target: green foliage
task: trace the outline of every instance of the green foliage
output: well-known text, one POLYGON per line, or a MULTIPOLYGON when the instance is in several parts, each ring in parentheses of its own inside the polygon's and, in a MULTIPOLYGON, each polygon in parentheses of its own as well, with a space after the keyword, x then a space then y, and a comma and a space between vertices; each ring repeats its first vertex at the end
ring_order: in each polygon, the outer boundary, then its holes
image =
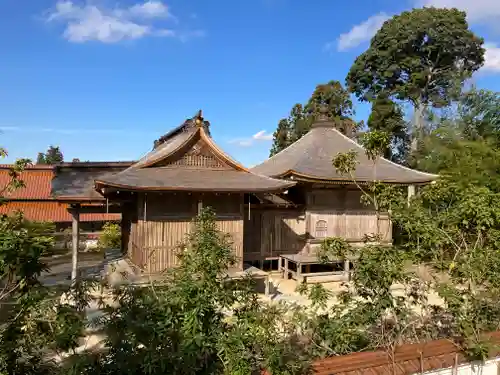
POLYGON ((310 130, 312 124, 319 113, 320 107, 326 107, 328 118, 336 123, 338 129, 343 129, 345 134, 350 135, 360 126, 351 119, 354 114, 353 104, 348 91, 337 81, 329 81, 328 83, 318 85, 306 105, 299 104, 295 104, 292 109, 288 118, 281 119, 274 134, 270 156, 274 155, 302 137, 310 130))
POLYGON ((48 164, 50 165, 60 163, 64 161, 63 153, 61 151, 59 147, 60 146, 53 146, 51 145, 45 153, 38 153, 37 158, 36 164, 48 164))
POLYGON ((273 144, 270 151, 270 156, 274 155, 288 147, 291 143, 291 127, 289 119, 281 119, 278 124, 277 128, 273 135, 273 144))
POLYGON ((40 257, 53 247, 53 238, 44 233, 40 233, 40 226, 25 220, 21 214, 17 214, 13 216, 2 216, 0 219, 0 279, 7 284, 13 284, 21 288, 35 283, 37 278, 46 268, 44 264, 40 262, 40 257))
POLYGON ((389 134, 390 138, 389 142, 383 153, 383 157, 396 162, 403 163, 406 159, 409 146, 409 139, 407 125, 404 116, 403 110, 387 95, 380 93, 372 104, 372 109, 367 122, 368 128, 372 131, 380 131, 389 134))
MULTIPOLYGON (((343 297, 337 316, 356 317, 349 332, 339 331, 335 321, 326 320, 333 328, 329 331, 351 335, 351 339, 343 342, 344 347, 351 349, 350 343, 362 342, 370 348, 439 337, 463 337, 458 343, 470 359, 485 359, 490 345, 482 338, 484 333, 500 329, 500 312, 497 301, 500 296, 500 197, 495 180, 498 158, 480 160, 486 156, 495 154, 489 137, 473 140, 457 135, 463 127, 454 123, 452 136, 435 138, 439 148, 429 149, 434 161, 442 157, 440 171, 445 173, 433 184, 421 188, 409 203, 405 194, 395 186, 383 186, 375 181, 362 190, 369 202, 376 202, 375 209, 389 214, 395 228, 399 234, 392 247, 380 246, 369 242, 361 251, 350 247, 343 239, 333 238, 324 240, 319 256, 325 261, 356 258, 352 284, 343 297), (433 281, 423 282, 410 271, 417 264, 429 268, 434 276, 433 281), (434 289, 444 301, 444 306, 430 305, 427 300, 430 288, 434 289), (391 289, 396 285, 401 285, 405 291, 404 296, 395 296, 391 289), (413 306, 419 306, 420 313, 416 312, 413 306)), ((337 171, 353 178, 356 166, 356 153, 352 151, 335 156, 333 163, 337 171)), ((368 141, 363 142, 370 160, 380 153, 384 138, 382 134, 367 135, 368 141)))
POLYGON ((372 39, 369 49, 359 56, 351 68, 347 78, 348 87, 362 100, 371 100, 383 93, 399 100, 411 101, 414 105, 429 104, 440 106, 448 104, 456 89, 484 63, 483 40, 470 31, 466 19, 466 14, 456 9, 444 9, 428 7, 404 12, 387 21, 372 39))
POLYGON ((459 94, 466 79, 470 78, 484 63, 483 39, 479 38, 470 30, 466 20, 466 14, 456 9, 426 7, 404 12, 386 21, 373 38, 367 51, 357 57, 348 74, 346 80, 349 89, 362 101, 371 101, 388 98, 412 103, 415 111, 411 150, 416 151, 425 129, 425 117, 430 107, 441 108, 450 104, 459 94))
POLYGON ((118 223, 107 222, 103 225, 102 232, 99 237, 98 242, 98 248, 103 249, 117 249, 121 248, 121 229, 118 223))
POLYGON ((26 221, 20 213, 13 216, 1 216, 0 221, 0 278, 1 282, 0 301, 1 322, 0 327, 0 373, 17 374, 54 374, 58 369, 52 357, 58 353, 78 347, 78 339, 82 336, 84 328, 83 310, 60 302, 58 298, 63 290, 53 288, 49 289, 41 285, 38 279, 43 271, 47 271, 47 266, 41 260, 41 256, 49 252, 53 246, 53 238, 47 235, 48 225, 26 221))
POLYGON ((500 144, 500 93, 487 90, 478 90, 473 88, 462 95, 459 101, 457 110, 458 114, 457 119, 464 135, 470 140, 487 139, 495 142, 496 145, 500 144))
POLYGON ((106 337, 105 350, 94 356, 80 358, 77 365, 81 373, 124 374, 146 373, 151 374, 171 373, 192 374, 253 374, 265 367, 274 374, 300 374, 308 364, 310 356, 304 349, 304 344, 293 338, 298 336, 297 324, 293 324, 293 313, 281 306, 260 305, 250 279, 234 280, 228 276, 229 268, 238 261, 235 257, 229 237, 217 230, 214 212, 206 208, 197 218, 192 231, 179 251, 179 266, 166 272, 164 281, 140 287, 123 287, 115 291, 117 304, 107 307, 104 322, 106 337), (292 315, 290 320, 283 318, 292 315))
POLYGON ((498 115, 500 108, 499 94, 494 92, 472 90, 463 93, 456 106, 443 116, 436 118, 435 129, 424 138, 420 148, 411 163, 417 168, 434 173, 440 173, 459 183, 485 186, 495 191, 499 191, 498 178, 500 162, 500 156, 498 149, 500 134, 498 128, 498 115))

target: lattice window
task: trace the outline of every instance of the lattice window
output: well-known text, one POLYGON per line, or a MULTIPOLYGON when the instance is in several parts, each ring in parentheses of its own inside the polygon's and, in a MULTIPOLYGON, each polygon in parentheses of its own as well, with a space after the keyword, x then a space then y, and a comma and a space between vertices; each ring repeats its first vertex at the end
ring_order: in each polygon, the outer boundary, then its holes
POLYGON ((325 238, 327 235, 327 222, 324 220, 319 220, 316 222, 315 229, 315 237, 318 238, 325 238))

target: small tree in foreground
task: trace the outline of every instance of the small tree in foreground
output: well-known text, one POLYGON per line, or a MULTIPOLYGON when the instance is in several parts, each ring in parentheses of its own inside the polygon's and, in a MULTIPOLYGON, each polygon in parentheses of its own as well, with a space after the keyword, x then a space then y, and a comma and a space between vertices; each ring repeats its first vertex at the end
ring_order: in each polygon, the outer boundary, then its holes
POLYGON ((152 283, 143 287, 125 287, 115 290, 116 305, 105 308, 106 313, 102 320, 106 337, 104 351, 73 357, 72 366, 80 374, 162 374, 166 372, 180 374, 257 374, 264 368, 275 374, 302 374, 310 359, 305 344, 298 339, 298 325, 294 323, 295 312, 280 305, 270 306, 259 302, 250 279, 234 280, 228 276, 229 267, 236 262, 229 237, 217 230, 215 216, 210 209, 205 209, 196 219, 193 230, 179 252, 179 264, 177 268, 166 271, 165 278, 161 283, 152 283))

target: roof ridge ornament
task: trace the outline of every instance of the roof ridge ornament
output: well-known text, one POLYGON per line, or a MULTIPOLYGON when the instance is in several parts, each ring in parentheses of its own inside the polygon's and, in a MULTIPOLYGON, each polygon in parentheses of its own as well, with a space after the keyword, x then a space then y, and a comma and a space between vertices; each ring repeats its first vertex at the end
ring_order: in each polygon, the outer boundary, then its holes
POLYGON ((194 118, 195 125, 198 127, 202 127, 205 124, 204 119, 202 114, 202 110, 200 109, 197 113, 194 118))
POLYGON ((328 113, 328 106, 325 104, 320 104, 319 107, 318 113, 316 117, 311 126, 311 128, 318 127, 331 127, 335 128, 335 123, 329 118, 328 113))

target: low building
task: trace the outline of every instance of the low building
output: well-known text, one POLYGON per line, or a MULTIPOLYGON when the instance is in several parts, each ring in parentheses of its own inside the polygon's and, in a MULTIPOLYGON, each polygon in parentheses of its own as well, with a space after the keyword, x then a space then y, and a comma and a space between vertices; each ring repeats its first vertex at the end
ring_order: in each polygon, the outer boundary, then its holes
MULTIPOLYGON (((68 204, 59 201, 52 196, 51 192, 54 175, 54 167, 51 165, 33 165, 29 166, 20 174, 19 178, 23 182, 24 186, 12 191, 6 188, 11 180, 10 172, 13 165, 4 164, 0 166, 0 187, 4 201, 0 206, 0 214, 10 215, 16 212, 21 211, 26 219, 39 222, 49 222, 55 225, 56 234, 63 232, 66 229, 71 228, 72 217, 68 211, 68 204)), ((91 236, 99 232, 106 221, 121 221, 121 214, 117 213, 108 214, 104 213, 94 213, 84 214, 80 217, 82 236, 91 236)))

